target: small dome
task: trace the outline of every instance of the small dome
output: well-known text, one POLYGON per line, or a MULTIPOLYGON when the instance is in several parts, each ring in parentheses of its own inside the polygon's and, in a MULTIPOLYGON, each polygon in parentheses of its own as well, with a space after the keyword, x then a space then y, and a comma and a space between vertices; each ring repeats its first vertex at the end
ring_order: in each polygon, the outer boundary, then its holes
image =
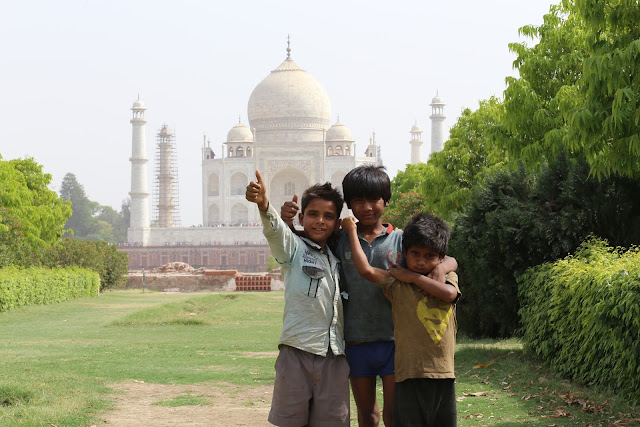
POLYGON ((436 95, 432 100, 431 104, 445 104, 444 99, 438 94, 436 94, 436 95))
POLYGON ((138 98, 133 104, 132 110, 133 109, 142 109, 142 110, 146 109, 146 108, 142 100, 138 97, 138 98))
POLYGON ((418 125, 417 120, 412 127, 411 130, 411 132, 421 132, 422 130, 420 126, 418 125))
POLYGON ((332 126, 328 130, 326 134, 326 142, 333 141, 344 141, 353 142, 353 138, 350 129, 338 121, 332 126))
POLYGON ((253 142, 253 135, 250 129, 242 123, 238 123, 228 132, 227 137, 227 142, 253 142))
POLYGON ((169 136, 171 135, 171 131, 168 126, 168 125, 165 124, 160 131, 160 135, 163 136, 169 136))

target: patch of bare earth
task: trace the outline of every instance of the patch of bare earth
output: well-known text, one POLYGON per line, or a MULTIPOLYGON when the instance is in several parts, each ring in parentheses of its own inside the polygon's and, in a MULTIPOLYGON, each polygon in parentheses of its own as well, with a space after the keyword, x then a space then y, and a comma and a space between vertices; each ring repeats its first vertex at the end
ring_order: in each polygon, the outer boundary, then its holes
POLYGON ((173 385, 153 384, 135 381, 113 384, 111 387, 119 393, 114 395, 116 408, 104 415, 104 423, 111 426, 216 426, 270 426, 267 420, 273 389, 273 385, 264 385, 256 387, 240 386, 231 384, 205 385, 173 385), (179 396, 197 396, 208 403, 207 405, 169 406, 158 405, 157 402, 170 401, 179 396))

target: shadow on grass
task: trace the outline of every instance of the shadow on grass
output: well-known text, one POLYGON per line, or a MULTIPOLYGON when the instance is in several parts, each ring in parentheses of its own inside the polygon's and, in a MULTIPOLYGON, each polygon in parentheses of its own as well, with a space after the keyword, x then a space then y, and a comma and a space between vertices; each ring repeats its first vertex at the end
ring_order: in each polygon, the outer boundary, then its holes
POLYGON ((508 426, 531 425, 636 425, 638 410, 610 393, 604 395, 595 391, 556 377, 538 362, 524 354, 520 343, 516 339, 502 340, 472 340, 461 338, 456 349, 456 388, 459 425, 493 425, 508 426))

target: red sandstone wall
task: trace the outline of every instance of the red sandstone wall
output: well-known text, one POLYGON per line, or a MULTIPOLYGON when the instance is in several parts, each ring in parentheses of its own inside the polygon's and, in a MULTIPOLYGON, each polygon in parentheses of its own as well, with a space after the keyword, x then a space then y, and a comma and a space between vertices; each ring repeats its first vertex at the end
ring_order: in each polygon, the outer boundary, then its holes
POLYGON ((129 259, 129 270, 139 270, 143 267, 147 270, 173 262, 184 262, 195 268, 203 267, 216 270, 235 270, 248 273, 267 272, 267 260, 270 254, 269 246, 265 245, 228 245, 206 246, 162 246, 152 247, 130 246, 121 246, 117 249, 128 253, 129 259))

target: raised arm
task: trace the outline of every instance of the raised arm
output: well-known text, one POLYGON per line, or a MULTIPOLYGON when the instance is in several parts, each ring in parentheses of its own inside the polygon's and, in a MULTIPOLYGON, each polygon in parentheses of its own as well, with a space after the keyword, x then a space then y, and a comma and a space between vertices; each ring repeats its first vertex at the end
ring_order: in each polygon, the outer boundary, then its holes
POLYGON ((266 186, 259 171, 256 169, 256 181, 252 181, 247 185, 245 197, 249 201, 257 204, 260 214, 260 219, 263 225, 263 233, 267 240, 271 249, 271 253, 278 263, 282 264, 289 263, 295 253, 297 246, 297 241, 294 234, 278 215, 274 207, 270 206, 268 198, 266 194, 266 186))
POLYGON ((370 281, 376 283, 381 279, 389 276, 389 273, 385 270, 373 267, 369 263, 358 239, 356 224, 353 217, 347 217, 342 219, 341 227, 348 233, 351 250, 355 266, 360 275, 370 281))

